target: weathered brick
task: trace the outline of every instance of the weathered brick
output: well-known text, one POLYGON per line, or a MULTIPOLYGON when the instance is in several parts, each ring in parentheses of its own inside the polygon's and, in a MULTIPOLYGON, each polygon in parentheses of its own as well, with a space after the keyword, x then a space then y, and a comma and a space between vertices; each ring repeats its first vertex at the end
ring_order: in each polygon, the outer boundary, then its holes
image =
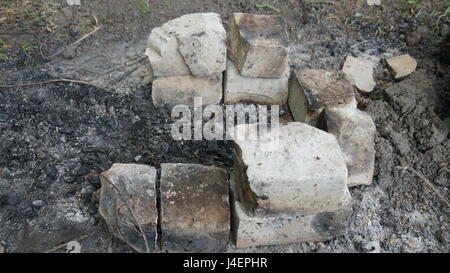
POLYGON ((230 221, 228 183, 226 170, 212 166, 204 166, 196 164, 168 164, 161 164, 161 181, 160 185, 161 193, 161 225, 162 237, 161 241, 163 249, 173 251, 216 252, 225 251, 229 240, 230 221))
POLYGON ((155 183, 156 179, 156 168, 147 165, 131 164, 114 164, 110 169, 102 173, 100 177, 102 186, 100 196, 99 213, 106 221, 111 232, 116 236, 138 251, 142 252, 146 251, 145 240, 139 232, 137 221, 145 232, 150 250, 154 250, 157 231, 157 219, 158 215, 156 205, 155 183))
POLYGON ((297 69, 292 72, 289 87, 289 96, 288 101, 289 107, 295 121, 299 122, 303 122, 311 125, 316 126, 320 115, 322 111, 325 107, 340 105, 352 105, 356 109, 356 102, 352 86, 342 71, 332 71, 317 69, 297 69))
POLYGON ((348 230, 349 222, 352 212, 352 208, 350 194, 347 201, 343 203, 341 208, 334 211, 309 214, 279 214, 271 216, 265 215, 249 215, 243 208, 240 202, 236 200, 231 200, 232 208, 233 229, 232 234, 232 240, 237 247, 241 248, 254 246, 288 244, 298 242, 314 242, 325 241, 346 234, 348 230))
POLYGON ((219 14, 214 13, 196 13, 192 14, 188 14, 167 22, 160 27, 153 29, 148 39, 146 53, 149 58, 154 76, 168 76, 193 75, 199 77, 204 77, 223 72, 226 67, 226 33, 219 14))
POLYGON ((224 102, 231 104, 239 102, 247 102, 259 104, 274 105, 282 105, 286 103, 288 95, 289 67, 286 62, 285 72, 280 79, 254 78, 244 77, 240 75, 233 62, 229 59, 227 62, 227 68, 224 81, 224 102))
POLYGON ((152 90, 152 98, 154 106, 159 106, 165 104, 173 106, 181 104, 191 106, 194 104, 194 97, 201 97, 203 105, 217 104, 221 102, 222 96, 222 74, 203 78, 199 78, 187 75, 186 76, 159 77, 153 81, 152 90))
POLYGON ((279 125, 279 130, 271 129, 266 132, 260 131, 258 139, 242 138, 245 131, 255 135, 259 124, 251 124, 239 125, 235 127, 237 133, 233 141, 235 145, 234 154, 235 163, 232 175, 234 182, 233 189, 247 211, 259 214, 270 214, 275 215, 279 213, 296 214, 309 214, 340 209, 346 198, 348 191, 346 184, 347 178, 347 168, 336 138, 331 134, 300 122, 294 122, 279 125))
POLYGON ((325 118, 327 126, 327 131, 336 136, 338 142, 342 151, 347 165, 348 175, 347 186, 367 185, 371 184, 373 176, 375 156, 374 139, 376 128, 372 118, 366 113, 357 109, 346 107, 333 107, 325 109, 325 118))
POLYGON ((234 13, 231 19, 228 37, 228 56, 233 60, 241 75, 245 77, 266 78, 278 78, 283 77, 288 59, 288 38, 285 23, 280 16, 266 15, 260 15, 241 13, 234 13))

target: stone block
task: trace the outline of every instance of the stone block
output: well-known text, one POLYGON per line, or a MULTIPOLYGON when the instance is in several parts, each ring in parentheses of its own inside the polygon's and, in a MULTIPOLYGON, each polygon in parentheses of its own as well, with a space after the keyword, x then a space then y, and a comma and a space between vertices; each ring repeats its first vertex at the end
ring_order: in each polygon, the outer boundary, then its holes
POLYGON ((288 37, 285 23, 280 16, 266 15, 260 15, 241 13, 234 13, 231 19, 228 40, 228 55, 234 62, 241 75, 245 77, 266 78, 278 78, 283 77, 288 61, 288 37))

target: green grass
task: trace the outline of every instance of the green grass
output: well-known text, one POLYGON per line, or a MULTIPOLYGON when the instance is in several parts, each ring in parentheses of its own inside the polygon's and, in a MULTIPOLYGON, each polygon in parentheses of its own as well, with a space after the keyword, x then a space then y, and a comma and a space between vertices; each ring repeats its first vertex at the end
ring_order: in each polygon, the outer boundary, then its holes
POLYGON ((131 3, 138 9, 140 13, 144 14, 148 14, 152 12, 152 10, 148 2, 148 0, 130 0, 131 3))
POLYGON ((261 4, 256 4, 256 7, 258 11, 261 9, 270 9, 279 13, 281 11, 270 4, 263 3, 261 4))
POLYGON ((34 44, 26 43, 28 44, 24 44, 22 47, 23 50, 26 51, 31 51, 35 49, 40 48, 36 45, 32 45, 34 44))
POLYGON ((444 123, 446 123, 446 124, 450 129, 450 117, 445 118, 444 121, 443 119, 444 123))
POLYGON ((0 38, 0 61, 7 61, 8 59, 8 57, 4 54, 4 50, 6 47, 6 43, 2 40, 0 38))

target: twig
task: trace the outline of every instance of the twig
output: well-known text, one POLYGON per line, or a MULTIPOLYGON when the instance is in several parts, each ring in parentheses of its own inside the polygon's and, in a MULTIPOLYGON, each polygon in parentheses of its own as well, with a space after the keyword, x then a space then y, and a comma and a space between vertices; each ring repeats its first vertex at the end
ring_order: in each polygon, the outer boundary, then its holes
POLYGON ((148 59, 148 57, 144 57, 132 63, 123 65, 120 66, 112 69, 99 75, 99 77, 102 77, 103 76, 111 73, 122 68, 123 68, 138 64, 147 59, 148 59))
MULTIPOLYGON (((52 248, 52 249, 46 251, 43 253, 48 253, 53 252, 62 248, 68 245, 69 242, 67 242, 52 248)), ((78 242, 83 240, 92 235, 93 234, 88 234, 90 235, 85 235, 70 241, 76 241, 78 242)))
POLYGON ((43 81, 37 82, 28 83, 11 85, 0 85, 0 88, 9 88, 24 87, 37 85, 44 84, 62 82, 67 82, 76 83, 80 84, 89 85, 102 90, 109 93, 114 93, 110 91, 103 88, 92 83, 86 82, 87 81, 69 79, 59 78, 61 79, 56 79, 43 81))
POLYGON ((149 254, 150 250, 150 249, 147 237, 142 226, 139 222, 138 219, 135 214, 133 209, 127 200, 122 195, 122 194, 118 188, 113 184, 111 180, 104 175, 102 173, 101 176, 103 178, 113 187, 117 194, 119 198, 125 205, 131 216, 133 221, 137 226, 139 230, 139 232, 143 239, 145 244, 147 254, 148 252, 149 254))
POLYGON ((42 56, 47 59, 50 58, 54 57, 60 54, 67 49, 75 46, 84 40, 92 35, 96 32, 101 28, 104 26, 102 25, 100 25, 93 30, 76 41, 68 46, 63 48, 55 53, 49 56, 42 56))
POLYGON ((357 43, 351 46, 350 48, 356 47, 363 44, 367 43, 369 41, 364 41, 357 43))
POLYGON ((446 204, 450 209, 450 204, 447 200, 440 192, 428 179, 418 172, 412 168, 408 166, 397 166, 397 167, 402 169, 409 170, 423 180, 442 200, 442 201, 446 203, 446 204))

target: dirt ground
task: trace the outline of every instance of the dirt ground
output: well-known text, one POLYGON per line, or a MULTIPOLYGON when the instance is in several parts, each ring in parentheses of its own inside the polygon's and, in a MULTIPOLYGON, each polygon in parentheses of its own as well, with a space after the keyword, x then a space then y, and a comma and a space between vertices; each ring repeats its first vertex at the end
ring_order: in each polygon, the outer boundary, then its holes
POLYGON ((444 38, 450 31, 450 4, 445 1, 408 1, 382 0, 382 6, 369 6, 363 0, 343 1, 309 0, 300 1, 172 0, 102 0, 82 1, 81 7, 69 6, 62 0, 42 1, 0 1, 0 85, 9 85, 61 78, 87 81, 93 85, 64 82, 0 89, 0 252, 43 252, 73 240, 80 240, 83 252, 132 252, 130 248, 111 236, 98 212, 99 173, 107 169, 115 162, 151 164, 158 167, 165 162, 184 162, 216 165, 232 170, 232 152, 228 143, 200 141, 176 142, 171 137, 170 109, 154 109, 150 97, 150 69, 143 55, 146 41, 151 29, 183 14, 208 11, 220 13, 226 26, 232 12, 244 12, 281 15, 287 21, 290 40, 290 61, 292 67, 340 69, 347 55, 370 58, 378 63, 376 70, 377 91, 369 95, 358 94, 358 107, 368 112, 377 125, 375 174, 373 185, 351 188, 354 208, 349 234, 321 243, 307 243, 243 249, 228 248, 233 252, 450 252, 449 206, 429 187, 429 182, 449 201, 449 127, 442 121, 450 115, 450 65, 442 61, 440 46, 444 38), (404 81, 394 82, 381 59, 407 52, 418 61, 417 71, 404 81), (60 50, 91 33, 75 46, 60 50), (427 180, 422 179, 405 167, 413 168, 427 180), (267 8, 256 8, 263 3, 272 5, 267 8))

